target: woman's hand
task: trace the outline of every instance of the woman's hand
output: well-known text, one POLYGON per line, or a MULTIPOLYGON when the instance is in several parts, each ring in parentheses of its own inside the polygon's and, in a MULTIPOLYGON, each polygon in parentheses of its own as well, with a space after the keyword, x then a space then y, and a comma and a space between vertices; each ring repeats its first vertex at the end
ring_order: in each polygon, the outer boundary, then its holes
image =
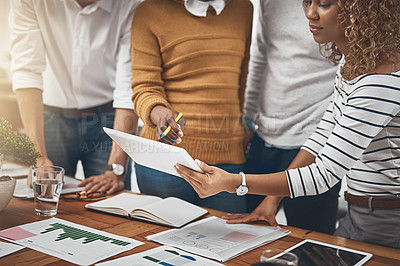
POLYGON ((233 193, 235 192, 235 188, 241 184, 241 176, 238 174, 231 174, 219 168, 210 166, 196 159, 195 161, 203 171, 204 173, 197 172, 179 164, 175 165, 175 169, 179 175, 183 178, 192 186, 199 196, 201 198, 203 198, 214 195, 220 192, 225 191, 233 193))
POLYGON ((152 110, 150 114, 151 120, 156 127, 156 134, 159 141, 168 144, 177 144, 181 143, 183 135, 182 129, 186 122, 183 116, 176 123, 175 118, 177 117, 178 113, 167 108, 161 105, 156 105, 152 110), (162 137, 163 132, 169 127, 170 125, 171 129, 166 136, 162 137))
POLYGON ((269 225, 274 226, 278 226, 278 224, 275 217, 279 203, 282 198, 274 196, 267 196, 254 211, 250 213, 234 214, 228 213, 221 218, 226 219, 228 224, 245 223, 257 221, 266 221, 269 225))

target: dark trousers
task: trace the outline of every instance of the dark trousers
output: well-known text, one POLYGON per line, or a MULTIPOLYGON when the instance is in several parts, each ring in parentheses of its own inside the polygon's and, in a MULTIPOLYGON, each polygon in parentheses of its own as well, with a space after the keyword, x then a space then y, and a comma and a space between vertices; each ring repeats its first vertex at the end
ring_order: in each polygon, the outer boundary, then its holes
MULTIPOLYGON (((282 201, 288 225, 291 226, 332 234, 335 229, 338 205, 338 195, 341 184, 340 182, 331 189, 325 193, 320 195, 295 198, 295 199, 286 198, 282 201)), ((248 174, 264 174, 278 172, 286 170, 299 151, 299 149, 290 150, 266 147, 264 142, 256 133, 250 144, 250 149, 246 157, 247 161, 244 168, 244 172, 248 174)), ((258 195, 247 195, 247 206, 248 212, 253 211, 261 202, 266 197, 258 195)))
MULTIPOLYGON (((56 166, 62 166, 65 170, 65 174, 71 176, 75 176, 79 159, 82 162, 85 178, 95 175, 99 175, 104 173, 106 169, 112 145, 112 139, 103 131, 103 127, 113 128, 115 112, 103 113, 100 110, 96 115, 76 118, 68 118, 63 115, 60 109, 51 112, 44 110, 44 122, 45 144, 47 153, 49 158, 56 166)), ((131 165, 130 160, 127 169, 126 178, 124 179, 125 189, 131 190, 131 165)))
MULTIPOLYGON (((208 198, 200 198, 190 184, 182 178, 137 164, 135 166, 137 181, 140 192, 145 194, 154 195, 165 198, 168 197, 176 197, 197 205, 231 213, 242 213, 246 211, 246 197, 238 197, 235 193, 221 192, 208 198)), ((236 165, 234 164, 219 164, 215 166, 231 173, 238 173, 243 170, 243 164, 236 165)))

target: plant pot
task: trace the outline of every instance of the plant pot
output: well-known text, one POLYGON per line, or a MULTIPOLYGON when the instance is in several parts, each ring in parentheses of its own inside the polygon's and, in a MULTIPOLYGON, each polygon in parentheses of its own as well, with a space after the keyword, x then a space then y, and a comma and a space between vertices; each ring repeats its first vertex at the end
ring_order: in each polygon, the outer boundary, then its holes
POLYGON ((9 176, 1 176, 0 179, 0 212, 4 210, 8 204, 12 197, 15 189, 16 184, 16 180, 13 178, 9 176))

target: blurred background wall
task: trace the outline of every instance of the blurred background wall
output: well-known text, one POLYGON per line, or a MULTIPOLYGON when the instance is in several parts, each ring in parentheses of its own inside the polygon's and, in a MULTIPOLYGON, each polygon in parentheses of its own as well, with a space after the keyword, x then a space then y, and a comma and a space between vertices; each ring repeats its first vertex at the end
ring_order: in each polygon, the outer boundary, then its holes
POLYGON ((12 91, 10 71, 10 62, 11 60, 10 55, 9 32, 8 20, 8 16, 10 5, 10 1, 16 1, 14 0, 0 0, 0 68, 0 117, 4 118, 10 122, 15 130, 20 131, 23 129, 17 105, 16 96, 12 91))

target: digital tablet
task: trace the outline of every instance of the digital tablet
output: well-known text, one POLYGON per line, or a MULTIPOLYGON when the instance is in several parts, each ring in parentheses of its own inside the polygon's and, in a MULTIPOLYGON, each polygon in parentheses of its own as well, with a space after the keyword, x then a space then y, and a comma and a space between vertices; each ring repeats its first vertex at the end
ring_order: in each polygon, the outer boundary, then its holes
POLYGON ((196 171, 203 172, 193 159, 187 152, 185 149, 171 145, 166 144, 119 131, 103 127, 103 130, 132 158, 135 163, 160 171, 173 175, 179 176, 174 169, 175 164, 180 164, 196 171))
MULTIPOLYGON (((352 249, 330 244, 308 239, 307 239, 285 250, 286 252, 290 252, 296 254, 299 259, 298 266, 314 266, 325 265, 358 266, 362 265, 368 261, 373 255, 372 254, 352 249)), ((277 258, 282 254, 278 254, 277 258)))

